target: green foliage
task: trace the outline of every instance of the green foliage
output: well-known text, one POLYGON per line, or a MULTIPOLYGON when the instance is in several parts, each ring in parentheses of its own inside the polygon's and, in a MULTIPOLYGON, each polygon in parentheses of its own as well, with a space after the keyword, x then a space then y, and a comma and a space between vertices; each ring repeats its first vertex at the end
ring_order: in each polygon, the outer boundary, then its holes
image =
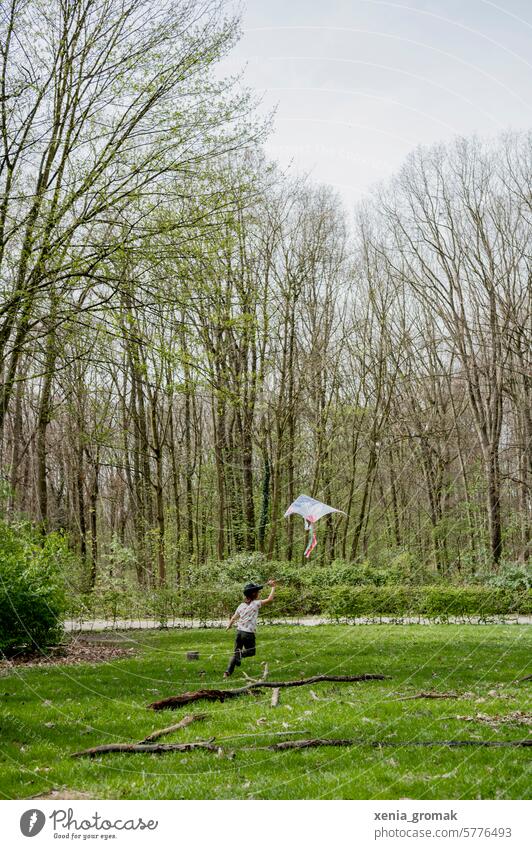
POLYGON ((153 618, 164 627, 174 619, 219 620, 231 615, 242 598, 243 584, 250 579, 264 582, 273 575, 279 582, 274 603, 264 609, 261 616, 264 620, 311 615, 330 615, 335 617, 416 615, 443 618, 447 616, 484 616, 531 612, 530 568, 510 563, 496 576, 492 574, 465 585, 454 584, 419 564, 410 552, 398 550, 359 563, 337 560, 325 566, 314 563, 298 565, 284 561, 268 561, 264 555, 256 552, 238 554, 228 560, 190 566, 182 571, 182 583, 175 587, 142 589, 126 577, 126 566, 132 563, 130 550, 116 545, 112 550, 114 574, 100 573, 93 593, 73 597, 69 604, 69 616, 81 618, 132 619, 153 618))
POLYGON ((179 594, 179 616, 198 619, 202 622, 212 619, 228 617, 236 608, 242 599, 242 588, 240 584, 216 586, 210 584, 206 585, 183 588, 179 594))
POLYGON ((488 616, 518 613, 528 615, 532 608, 532 591, 521 592, 487 587, 460 587, 446 586, 413 588, 405 586, 386 587, 370 586, 357 587, 343 586, 332 587, 323 600, 325 611, 332 616, 345 618, 367 616, 410 616, 414 615, 442 618, 453 616, 488 616))
POLYGON ((532 564, 514 563, 503 563, 496 575, 488 575, 487 582, 489 586, 497 588, 519 591, 524 591, 532 589, 532 564))
POLYGON ((264 581, 268 579, 271 566, 265 555, 259 552, 241 552, 223 561, 216 561, 204 567, 193 567, 190 573, 192 581, 197 582, 198 578, 204 572, 221 583, 233 583, 238 582, 242 584, 251 580, 264 581))
POLYGON ((136 565, 136 557, 135 553, 130 547, 124 546, 116 536, 113 536, 107 550, 101 559, 107 568, 109 575, 120 575, 124 574, 126 570, 130 569, 136 565))
POLYGON ((377 615, 400 615, 411 613, 415 604, 414 595, 410 588, 398 587, 365 586, 356 588, 348 586, 335 586, 330 591, 325 601, 325 609, 331 616, 340 617, 353 617, 377 615))
POLYGON ((39 648, 58 643, 62 633, 62 617, 65 605, 63 576, 71 557, 64 538, 59 533, 53 533, 41 538, 28 524, 10 527, 2 522, 0 526, 0 651, 6 653, 20 646, 39 648))
POLYGON ((166 627, 169 621, 176 618, 180 615, 179 601, 179 597, 177 592, 168 588, 157 588, 148 593, 147 600, 147 611, 149 616, 155 618, 162 627, 166 627))
MULTIPOLYGON (((98 602, 98 608, 102 616, 115 620, 122 617, 125 609, 131 609, 131 597, 136 591, 129 588, 127 581, 124 577, 119 575, 115 576, 104 573, 99 573, 93 593, 98 602)), ((131 618, 128 613, 127 618, 131 618)))

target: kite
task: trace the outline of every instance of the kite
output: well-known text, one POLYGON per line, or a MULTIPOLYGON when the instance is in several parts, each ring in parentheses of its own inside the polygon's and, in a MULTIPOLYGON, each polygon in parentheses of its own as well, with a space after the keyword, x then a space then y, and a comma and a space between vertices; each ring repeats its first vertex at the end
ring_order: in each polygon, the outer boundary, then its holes
POLYGON ((317 544, 317 539, 314 524, 322 517, 330 513, 341 513, 345 515, 344 511, 337 509, 306 495, 300 495, 290 506, 284 515, 286 519, 293 514, 301 515, 304 519, 305 523, 305 530, 309 530, 309 537, 307 546, 304 553, 307 560, 317 544))

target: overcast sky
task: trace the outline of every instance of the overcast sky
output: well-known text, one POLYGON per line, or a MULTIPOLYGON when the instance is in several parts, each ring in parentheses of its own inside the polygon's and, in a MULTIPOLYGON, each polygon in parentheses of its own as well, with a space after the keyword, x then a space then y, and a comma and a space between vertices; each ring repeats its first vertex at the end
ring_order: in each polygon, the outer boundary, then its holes
POLYGON ((493 135, 507 128, 532 128, 532 0, 406 0, 400 3, 383 0, 244 0, 244 36, 223 69, 231 72, 246 64, 244 82, 262 96, 264 110, 277 106, 274 130, 266 146, 268 154, 286 166, 311 173, 316 180, 334 185, 349 204, 364 194, 369 186, 396 170, 410 149, 419 144, 429 144, 461 134, 493 135))

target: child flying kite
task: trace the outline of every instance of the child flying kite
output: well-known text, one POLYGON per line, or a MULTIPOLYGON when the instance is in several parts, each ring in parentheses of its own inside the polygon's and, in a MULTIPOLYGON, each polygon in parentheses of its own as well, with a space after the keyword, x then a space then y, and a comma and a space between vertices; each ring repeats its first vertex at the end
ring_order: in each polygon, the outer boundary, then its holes
POLYGON ((264 585, 248 583, 243 588, 244 600, 238 607, 228 623, 227 629, 228 631, 237 620, 237 630, 234 651, 226 671, 224 677, 232 676, 235 666, 240 666, 242 658, 256 655, 256 633, 259 611, 262 606, 272 602, 274 598, 276 582, 272 579, 266 583, 271 589, 269 596, 262 600, 257 597, 264 585))

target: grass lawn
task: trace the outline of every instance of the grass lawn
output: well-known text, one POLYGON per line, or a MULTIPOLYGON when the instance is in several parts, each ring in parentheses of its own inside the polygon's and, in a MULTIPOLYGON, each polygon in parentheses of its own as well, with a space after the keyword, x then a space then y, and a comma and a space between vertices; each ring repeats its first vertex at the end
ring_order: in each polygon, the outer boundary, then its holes
POLYGON ((514 683, 531 672, 532 629, 519 625, 351 626, 340 625, 313 627, 263 627, 259 629, 257 658, 244 661, 242 670, 259 676, 261 660, 269 663, 270 679, 286 680, 321 673, 338 674, 385 673, 391 680, 350 684, 328 683, 282 690, 279 707, 270 708, 271 690, 222 703, 197 703, 185 709, 156 713, 145 709, 148 702, 199 687, 233 687, 244 682, 238 668, 230 684, 221 678, 235 636, 219 630, 202 631, 130 632, 137 655, 106 663, 3 670, 0 682, 0 797, 25 798, 60 787, 101 799, 320 798, 388 799, 530 798, 530 749, 422 747, 373 748, 368 745, 281 752, 244 750, 244 746, 263 745, 285 739, 272 732, 305 731, 301 737, 331 737, 402 742, 457 739, 514 740, 526 738, 531 728, 514 721, 492 724, 477 719, 479 714, 502 717, 521 710, 530 714, 530 683, 514 683), (163 743, 214 738, 233 758, 206 751, 160 754, 110 754, 94 759, 70 759, 71 752, 104 743, 138 741, 154 730, 177 722, 186 712, 207 712, 209 717, 159 741, 163 743), (454 692, 467 695, 457 700, 398 700, 425 691, 454 692), (187 663, 185 651, 198 648, 201 660, 187 663), (457 716, 475 716, 471 723, 457 716))

